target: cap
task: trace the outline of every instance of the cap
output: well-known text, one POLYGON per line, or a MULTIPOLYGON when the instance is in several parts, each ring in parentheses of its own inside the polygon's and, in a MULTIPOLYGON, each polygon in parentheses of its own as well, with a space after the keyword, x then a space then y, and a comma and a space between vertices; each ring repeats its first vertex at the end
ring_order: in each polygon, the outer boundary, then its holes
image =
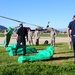
POLYGON ((22 22, 19 26, 23 27, 23 26, 22 22))
POLYGON ((72 17, 75 18, 75 15, 72 17))

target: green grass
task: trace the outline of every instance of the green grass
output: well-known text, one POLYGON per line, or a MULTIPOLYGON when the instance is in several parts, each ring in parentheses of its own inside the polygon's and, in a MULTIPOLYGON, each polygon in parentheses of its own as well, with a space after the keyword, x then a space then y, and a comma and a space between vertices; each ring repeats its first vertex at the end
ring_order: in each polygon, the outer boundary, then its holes
MULTIPOLYGON (((18 62, 17 60, 19 56, 9 56, 8 53, 10 53, 6 51, 4 47, 0 46, 0 75, 75 75, 75 70, 74 72, 75 68, 74 61, 73 54, 74 56, 73 50, 69 50, 68 45, 67 43, 56 43, 55 47, 55 51, 52 59, 44 61, 27 62, 23 63, 18 63, 18 62)), ((49 45, 42 45, 44 44, 37 46, 31 46, 34 47, 39 51, 40 50, 46 49, 49 45)))
POLYGON ((42 37, 50 37, 50 34, 48 33, 49 34, 45 33, 43 33, 39 36, 42 37))
MULTIPOLYGON (((57 37, 67 37, 67 34, 64 34, 60 33, 55 36, 57 37)), ((50 37, 50 36, 49 32, 48 35, 46 32, 45 34, 41 34, 40 37, 50 37)))
POLYGON ((5 35, 4 34, 0 34, 0 37, 4 37, 5 35))
POLYGON ((67 34, 59 34, 61 33, 57 34, 57 37, 67 37, 67 34))
MULTIPOLYGON (((67 34, 59 34, 61 33, 57 34, 56 38, 57 37, 67 37, 67 34)), ((39 36, 42 37, 50 37, 50 34, 48 33, 49 34, 45 33, 43 35, 43 33, 39 36)), ((0 37, 4 37, 5 35, 4 34, 0 34, 0 37)), ((16 37, 16 35, 13 36, 16 37)))

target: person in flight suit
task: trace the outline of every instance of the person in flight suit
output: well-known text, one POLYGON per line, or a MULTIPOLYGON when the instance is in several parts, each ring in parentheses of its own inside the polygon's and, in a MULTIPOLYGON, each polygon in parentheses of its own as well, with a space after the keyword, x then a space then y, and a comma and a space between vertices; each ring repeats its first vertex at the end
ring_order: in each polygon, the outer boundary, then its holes
POLYGON ((35 40, 35 44, 38 45, 39 45, 39 40, 40 36, 40 32, 36 27, 34 34, 35 40))
POLYGON ((55 46, 55 39, 56 33, 54 29, 55 28, 51 28, 50 36, 51 38, 51 45, 54 46, 55 46))
POLYGON ((74 65, 75 63, 75 14, 73 17, 73 21, 70 22, 67 29, 68 38, 71 43, 72 41, 74 53, 74 65), (70 29, 71 31, 71 37, 70 34, 70 29))
POLYGON ((23 55, 27 54, 26 53, 26 41, 25 36, 27 36, 27 40, 28 42, 27 30, 24 26, 23 28, 23 24, 18 25, 20 26, 20 27, 17 32, 17 43, 15 51, 15 54, 13 55, 17 55, 17 51, 20 45, 20 43, 22 43, 23 51, 23 55))
POLYGON ((29 45, 31 45, 32 44, 33 46, 33 37, 32 39, 33 34, 30 28, 28 31, 28 37, 29 45))

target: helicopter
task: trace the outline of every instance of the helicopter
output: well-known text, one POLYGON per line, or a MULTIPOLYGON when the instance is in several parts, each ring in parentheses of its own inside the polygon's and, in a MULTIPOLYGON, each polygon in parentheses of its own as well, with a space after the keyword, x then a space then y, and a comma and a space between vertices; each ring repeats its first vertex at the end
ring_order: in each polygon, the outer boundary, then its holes
MULTIPOLYGON (((44 27, 38 25, 25 22, 14 19, 3 16, 0 16, 2 18, 4 18, 10 20, 17 22, 21 24, 29 24, 27 25, 37 26, 37 29, 42 30, 43 30, 44 27)), ((16 32, 19 28, 19 26, 17 26, 13 28, 14 32, 16 32)), ((28 31, 30 29, 32 29, 30 27, 26 27, 28 31)), ((32 31, 34 31, 33 29, 32 31)))
MULTIPOLYGON (((34 26, 36 26, 36 28, 40 31, 42 31, 46 33, 51 31, 52 27, 49 27, 50 21, 48 21, 46 28, 43 27, 38 25, 25 22, 18 20, 7 17, 3 16, 0 16, 2 18, 3 18, 17 22, 21 24, 26 24, 34 26)), ((13 28, 13 33, 16 33, 19 28, 19 26, 17 26, 13 28)), ((24 27, 28 30, 32 28, 29 27, 24 27)), ((53 29, 56 31, 54 27, 53 29)), ((32 30, 30 31, 34 31, 36 30, 32 30)))

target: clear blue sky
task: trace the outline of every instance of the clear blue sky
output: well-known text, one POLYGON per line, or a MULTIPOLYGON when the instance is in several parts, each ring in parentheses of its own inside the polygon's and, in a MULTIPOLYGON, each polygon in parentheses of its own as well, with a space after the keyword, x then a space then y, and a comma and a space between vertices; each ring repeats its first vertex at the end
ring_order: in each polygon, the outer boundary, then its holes
MULTIPOLYGON (((45 28, 48 22, 49 20, 50 22, 50 27, 52 27, 58 29, 63 28, 67 28, 67 27, 69 23, 72 19, 73 15, 75 15, 75 0, 0 0, 0 16, 4 16, 15 19, 23 21, 27 23, 31 23, 34 24, 39 25, 45 28)), ((7 27, 12 26, 10 27, 15 27, 15 26, 19 25, 19 23, 9 20, 2 18, 0 18, 0 25, 3 25, 7 27)), ((28 25, 29 24, 24 24, 24 26, 29 27, 32 29, 36 28, 36 26, 28 25)))

